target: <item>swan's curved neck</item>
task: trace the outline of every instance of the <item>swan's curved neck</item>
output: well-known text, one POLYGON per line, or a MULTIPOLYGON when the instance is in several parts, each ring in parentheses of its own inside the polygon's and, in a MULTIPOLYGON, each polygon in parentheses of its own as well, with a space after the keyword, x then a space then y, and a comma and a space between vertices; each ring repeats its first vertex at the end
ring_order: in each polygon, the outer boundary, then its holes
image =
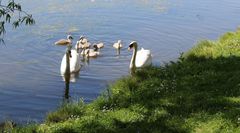
POLYGON ((69 44, 71 45, 72 43, 72 39, 68 39, 69 44))
POLYGON ((136 60, 137 50, 137 45, 133 46, 133 53, 132 58, 130 63, 130 67, 132 74, 134 72, 136 68, 136 63, 135 65, 136 60))
POLYGON ((64 76, 65 78, 66 88, 69 88, 70 76, 70 55, 71 57, 69 50, 70 52, 71 48, 67 48, 66 55, 66 70, 64 76))
POLYGON ((75 47, 77 51, 78 53, 79 51, 79 41, 77 41, 75 47))

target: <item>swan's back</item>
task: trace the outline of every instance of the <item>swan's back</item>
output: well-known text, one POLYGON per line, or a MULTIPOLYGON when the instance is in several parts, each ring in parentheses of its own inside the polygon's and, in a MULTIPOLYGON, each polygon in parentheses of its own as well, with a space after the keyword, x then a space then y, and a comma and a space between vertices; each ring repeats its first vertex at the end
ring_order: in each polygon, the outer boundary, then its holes
POLYGON ((118 40, 118 42, 114 43, 113 46, 115 49, 119 49, 122 48, 121 40, 118 40))
POLYGON ((80 41, 77 41, 76 46, 75 44, 75 49, 82 49, 83 46, 82 45, 80 41))
POLYGON ((89 57, 96 57, 101 54, 99 53, 101 52, 95 51, 92 49, 89 49, 85 50, 85 55, 87 55, 89 57))
POLYGON ((80 71, 81 66, 80 63, 80 57, 76 50, 74 49, 75 50, 71 50, 71 53, 72 57, 70 59, 70 72, 76 72, 80 71))
POLYGON ((104 47, 104 43, 100 43, 96 44, 99 49, 103 48, 104 47))
POLYGON ((137 51, 136 59, 135 63, 137 68, 138 67, 143 67, 148 66, 152 64, 152 58, 151 51, 150 50, 146 50, 142 48, 141 50, 137 51))
MULTIPOLYGON (((81 67, 80 62, 80 57, 76 50, 74 49, 72 49, 71 52, 72 57, 70 59, 70 73, 72 73, 79 72, 81 67)), ((61 66, 60 70, 62 75, 65 74, 66 68, 66 54, 65 54, 62 59, 61 66)))
POLYGON ((55 42, 55 45, 61 45, 65 46, 71 44, 71 41, 66 39, 60 39, 59 41, 55 42))

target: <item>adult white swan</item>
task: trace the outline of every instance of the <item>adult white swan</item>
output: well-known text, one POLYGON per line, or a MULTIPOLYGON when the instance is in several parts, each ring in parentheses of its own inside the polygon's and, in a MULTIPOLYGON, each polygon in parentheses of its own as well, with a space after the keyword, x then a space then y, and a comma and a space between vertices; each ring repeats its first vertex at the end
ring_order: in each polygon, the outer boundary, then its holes
MULTIPOLYGON (((76 49, 72 49, 72 47, 70 43, 68 46, 67 44, 67 50, 64 56, 63 56, 60 69, 61 75, 65 75, 66 74, 68 69, 70 70, 70 73, 74 73, 79 72, 81 67, 80 62, 80 55, 77 51, 76 49)), ((71 35, 70 37, 72 38, 71 35)))
POLYGON ((139 68, 151 65, 152 63, 152 57, 151 52, 150 50, 146 50, 142 48, 141 50, 137 51, 138 47, 137 43, 138 42, 134 41, 130 43, 128 50, 134 49, 133 50, 133 54, 131 59, 130 66, 129 66, 132 72, 134 72, 136 68, 139 68))

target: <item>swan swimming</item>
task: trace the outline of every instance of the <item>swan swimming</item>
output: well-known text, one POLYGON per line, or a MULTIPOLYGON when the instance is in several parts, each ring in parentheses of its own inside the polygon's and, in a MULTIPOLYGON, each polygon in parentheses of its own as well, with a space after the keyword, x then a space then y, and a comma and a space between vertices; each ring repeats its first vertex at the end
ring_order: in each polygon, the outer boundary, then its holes
MULTIPOLYGON (((86 49, 90 48, 91 44, 92 43, 88 42, 87 38, 83 36, 81 36, 79 40, 79 42, 78 40, 75 46, 75 47, 77 50, 78 52, 81 48, 82 53, 85 53, 86 49)), ((84 54, 83 56, 85 56, 84 54)))
POLYGON ((75 46, 76 49, 84 49, 89 48, 91 44, 89 43, 86 37, 82 36, 81 35, 75 46))
POLYGON ((121 40, 118 40, 118 42, 114 43, 113 46, 117 51, 117 54, 120 55, 120 50, 122 47, 122 45, 121 40))
POLYGON ((133 53, 130 64, 129 68, 134 72, 136 68, 139 68, 151 65, 152 63, 152 58, 151 51, 149 50, 145 50, 143 47, 142 49, 137 51, 138 47, 138 45, 136 41, 134 41, 130 43, 128 50, 129 50, 133 49, 133 53))
POLYGON ((64 75, 67 71, 67 69, 70 69, 70 73, 74 73, 79 72, 81 67, 80 62, 80 55, 77 51, 76 49, 72 49, 72 47, 69 43, 69 45, 67 45, 67 49, 65 55, 63 56, 60 69, 61 75, 64 75))
POLYGON ((95 44, 98 48, 99 49, 103 48, 104 47, 104 43, 100 42, 100 43, 95 44))
POLYGON ((81 55, 86 55, 86 57, 96 57, 100 55, 100 52, 98 50, 100 49, 96 46, 98 45, 93 45, 93 48, 95 49, 87 49, 84 51, 82 51, 81 55))
POLYGON ((122 45, 121 40, 118 40, 118 42, 114 43, 113 46, 115 49, 121 49, 122 47, 122 45))
POLYGON ((72 43, 73 38, 70 34, 69 36, 68 34, 67 39, 60 39, 59 41, 55 42, 55 45, 63 45, 61 46, 71 45, 72 43))
POLYGON ((63 76, 66 72, 66 70, 69 66, 70 70, 70 73, 74 73, 79 72, 81 67, 80 62, 80 58, 79 53, 76 53, 78 52, 75 49, 69 50, 69 55, 67 55, 67 53, 64 55, 62 59, 60 71, 63 76), (69 64, 68 62, 69 60, 69 64))

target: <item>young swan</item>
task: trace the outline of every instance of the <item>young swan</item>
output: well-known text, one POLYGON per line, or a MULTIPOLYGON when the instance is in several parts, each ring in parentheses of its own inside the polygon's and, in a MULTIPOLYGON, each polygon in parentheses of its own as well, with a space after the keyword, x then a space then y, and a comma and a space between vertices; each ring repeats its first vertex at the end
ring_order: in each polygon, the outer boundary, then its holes
MULTIPOLYGON (((82 36, 81 36, 79 40, 79 42, 78 40, 75 46, 75 47, 77 50, 77 51, 81 50, 83 54, 84 52, 85 54, 86 49, 90 48, 91 45, 88 41, 86 37, 82 36)), ((85 56, 85 55, 86 54, 82 55, 85 56)))
POLYGON ((117 51, 117 54, 120 55, 120 50, 122 47, 122 45, 121 40, 118 40, 118 42, 114 43, 113 46, 117 51))
POLYGON ((88 57, 96 57, 100 55, 100 52, 98 51, 99 47, 98 49, 97 45, 93 45, 93 48, 95 49, 87 49, 86 48, 85 53, 81 53, 82 55, 85 54, 87 58, 88 57))
POLYGON ((99 50, 100 49, 104 47, 104 43, 101 42, 96 44, 99 50))
POLYGON ((118 42, 114 43, 113 46, 115 49, 121 49, 122 47, 122 45, 121 40, 118 40, 118 42))
POLYGON ((73 44, 72 43, 73 38, 70 34, 69 36, 68 34, 67 39, 60 39, 59 41, 55 42, 55 45, 60 45, 65 46, 73 44))
POLYGON ((80 36, 79 40, 76 42, 75 48, 79 53, 79 50, 82 50, 83 48, 82 40, 84 39, 84 36, 80 36))

